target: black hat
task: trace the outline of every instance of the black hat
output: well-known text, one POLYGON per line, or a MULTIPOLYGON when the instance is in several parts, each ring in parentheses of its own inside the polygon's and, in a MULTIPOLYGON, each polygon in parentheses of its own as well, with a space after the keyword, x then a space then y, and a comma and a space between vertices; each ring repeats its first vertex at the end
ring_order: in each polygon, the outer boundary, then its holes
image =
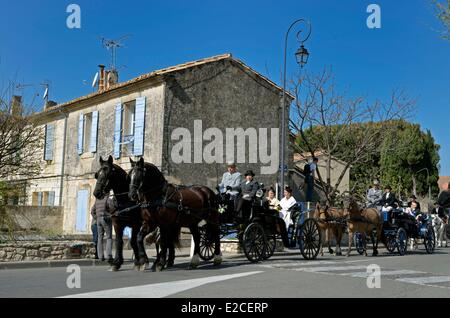
POLYGON ((246 176, 251 175, 253 178, 255 175, 252 170, 247 170, 245 174, 243 175, 246 176))

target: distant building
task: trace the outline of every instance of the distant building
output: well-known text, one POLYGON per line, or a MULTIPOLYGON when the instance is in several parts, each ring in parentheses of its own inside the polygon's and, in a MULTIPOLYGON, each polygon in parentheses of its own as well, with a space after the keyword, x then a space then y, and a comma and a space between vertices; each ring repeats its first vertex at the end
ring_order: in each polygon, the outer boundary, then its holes
MULTIPOLYGON (((331 185, 334 186, 337 182, 342 173, 345 169, 346 163, 334 157, 331 157, 331 164, 330 177, 331 185)), ((294 153, 293 163, 294 161, 294 167, 298 172, 303 173, 303 169, 305 164, 312 161, 311 153, 294 153)), ((318 165, 318 169, 323 181, 326 183, 327 177, 327 165, 328 157, 322 151, 318 151, 314 154, 319 160, 318 165)), ((337 189, 341 193, 345 192, 350 190, 350 168, 345 173, 337 189)), ((316 173, 315 177, 316 179, 316 184, 319 185, 318 177, 316 173)), ((316 196, 322 197, 322 194, 316 193, 316 196)))
POLYGON ((448 185, 450 182, 450 176, 440 176, 438 180, 438 185, 440 190, 444 190, 448 189, 448 185))

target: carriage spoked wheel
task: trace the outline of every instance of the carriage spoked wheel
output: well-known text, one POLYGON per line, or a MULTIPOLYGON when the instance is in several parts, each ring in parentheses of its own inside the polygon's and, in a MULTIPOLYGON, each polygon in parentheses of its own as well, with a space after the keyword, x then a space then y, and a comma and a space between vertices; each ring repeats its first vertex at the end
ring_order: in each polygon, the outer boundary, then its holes
POLYGON ((361 255, 362 255, 365 253, 366 249, 366 240, 362 233, 356 232, 354 235, 354 245, 356 249, 357 252, 361 255))
POLYGON ((395 253, 394 252, 397 246, 396 237, 392 235, 389 235, 386 240, 386 246, 387 250, 391 253, 395 253))
POLYGON ((209 261, 213 259, 214 257, 214 243, 211 236, 209 231, 208 230, 207 225, 202 225, 204 226, 199 227, 200 237, 200 251, 199 255, 201 259, 205 261, 209 261))
POLYGON ((258 262, 263 259, 264 254, 266 247, 266 236, 264 230, 260 224, 256 223, 250 223, 245 230, 243 236, 243 241, 242 243, 244 252, 247 258, 251 262, 258 262))
POLYGON ((276 235, 266 235, 266 243, 263 255, 262 254, 262 259, 265 260, 269 259, 274 254, 276 247, 276 235))
POLYGON ((298 240, 300 251, 303 257, 308 260, 315 259, 320 251, 321 243, 321 236, 318 223, 315 219, 306 219, 300 228, 298 234, 298 240))
POLYGON ((397 232, 396 241, 398 253, 403 256, 404 255, 405 255, 407 250, 407 246, 408 238, 405 229, 400 227, 397 232))
POLYGON ((424 238, 424 243, 426 251, 428 254, 432 254, 434 252, 435 248, 435 243, 436 245, 435 238, 435 233, 433 227, 430 225, 428 225, 427 230, 426 236, 424 238))

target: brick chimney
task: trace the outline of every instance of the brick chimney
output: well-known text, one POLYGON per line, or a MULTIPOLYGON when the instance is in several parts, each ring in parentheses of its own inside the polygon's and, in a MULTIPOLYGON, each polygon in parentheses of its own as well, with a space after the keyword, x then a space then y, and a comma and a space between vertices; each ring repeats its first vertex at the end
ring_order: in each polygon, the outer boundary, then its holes
POLYGON ((12 95, 11 106, 11 115, 16 116, 22 116, 23 109, 22 106, 22 96, 20 96, 14 95, 13 97, 12 95))
POLYGON ((98 90, 98 91, 102 91, 106 89, 106 79, 105 66, 103 65, 99 65, 100 70, 99 73, 98 90))

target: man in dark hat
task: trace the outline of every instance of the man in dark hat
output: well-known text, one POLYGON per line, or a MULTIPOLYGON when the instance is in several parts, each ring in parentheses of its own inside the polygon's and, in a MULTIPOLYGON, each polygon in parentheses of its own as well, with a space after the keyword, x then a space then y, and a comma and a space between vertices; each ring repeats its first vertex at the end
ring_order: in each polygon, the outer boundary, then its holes
POLYGON ((394 194, 394 193, 390 192, 392 191, 392 189, 388 184, 385 188, 385 192, 382 197, 381 203, 383 207, 394 207, 394 205, 398 202, 394 194))
POLYGON ((255 197, 257 191, 259 187, 258 182, 255 181, 254 178, 255 175, 252 170, 248 170, 245 174, 245 181, 242 182, 240 186, 240 197, 238 202, 237 207, 238 216, 244 220, 248 220, 250 216, 252 202, 255 197))

